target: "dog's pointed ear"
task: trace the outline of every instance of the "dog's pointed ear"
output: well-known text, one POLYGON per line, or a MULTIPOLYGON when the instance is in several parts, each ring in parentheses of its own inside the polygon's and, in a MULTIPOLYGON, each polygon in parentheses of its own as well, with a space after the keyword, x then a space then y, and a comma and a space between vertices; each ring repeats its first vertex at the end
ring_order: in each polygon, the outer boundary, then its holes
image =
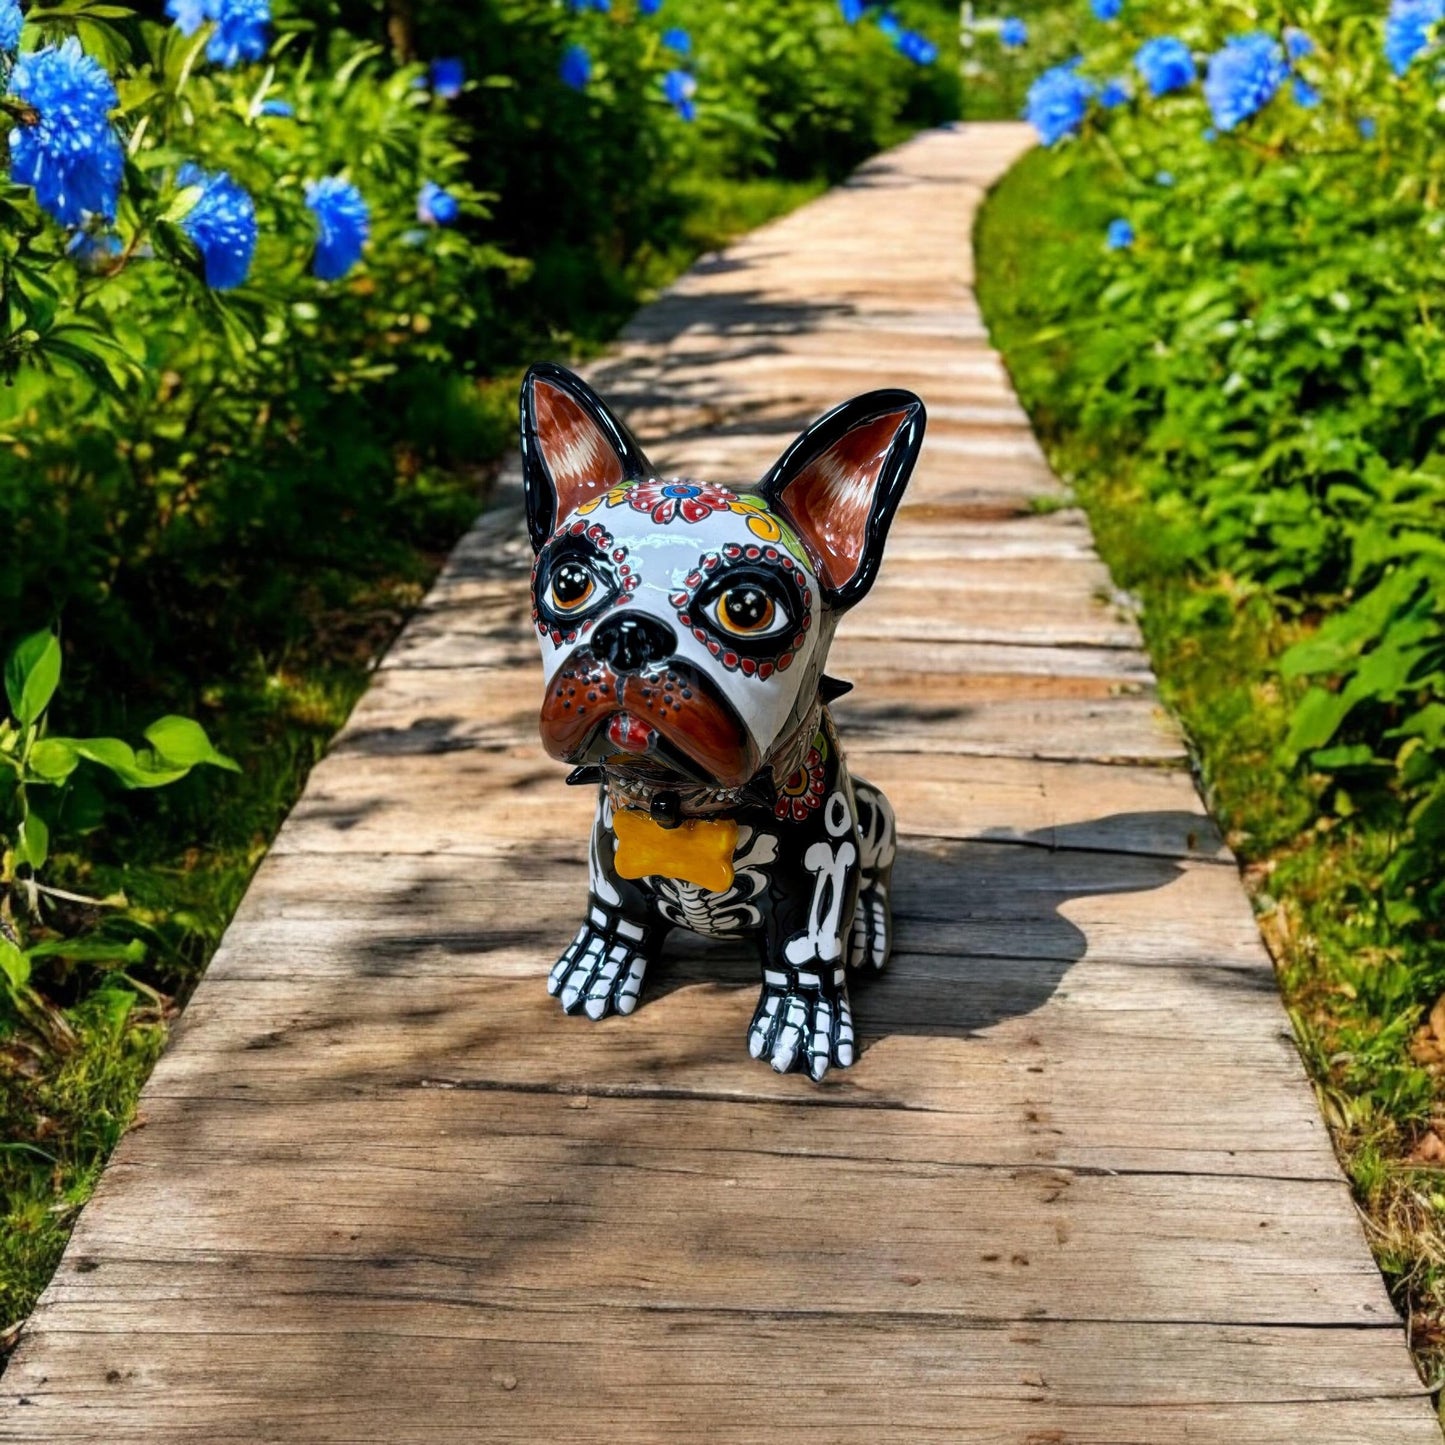
POLYGON ((564 517, 595 495, 651 473, 651 466, 628 429, 583 380, 562 366, 540 362, 529 369, 523 381, 520 402, 524 490, 530 535, 534 550, 541 548, 564 517))
POLYGON ((869 392, 837 407, 804 431, 783 455, 758 488, 766 500, 790 520, 814 559, 825 598, 836 610, 852 606, 868 592, 876 574, 889 528, 921 446, 926 418, 923 402, 910 391, 892 389, 869 392))

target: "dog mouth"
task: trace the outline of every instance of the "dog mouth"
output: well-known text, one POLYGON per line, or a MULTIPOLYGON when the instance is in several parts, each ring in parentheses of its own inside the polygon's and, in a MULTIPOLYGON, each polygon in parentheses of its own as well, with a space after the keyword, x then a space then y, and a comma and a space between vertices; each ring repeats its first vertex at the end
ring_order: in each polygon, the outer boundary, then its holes
POLYGON ((570 764, 599 764, 611 770, 662 783, 672 781, 735 788, 746 784, 761 766, 756 746, 735 710, 692 667, 677 663, 653 665, 640 672, 617 675, 606 664, 586 653, 575 655, 551 682, 541 711, 540 730, 548 754, 570 764))

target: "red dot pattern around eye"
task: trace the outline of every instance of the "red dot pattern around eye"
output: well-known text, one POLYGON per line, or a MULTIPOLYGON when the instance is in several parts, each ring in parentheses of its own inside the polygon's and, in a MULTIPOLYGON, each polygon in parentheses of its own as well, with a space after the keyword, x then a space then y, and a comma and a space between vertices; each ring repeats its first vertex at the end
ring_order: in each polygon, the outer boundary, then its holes
POLYGON ((777 672, 786 670, 804 644, 811 624, 812 592, 801 569, 792 557, 772 546, 743 545, 729 543, 718 552, 708 553, 684 580, 683 587, 670 594, 669 600, 677 611, 679 621, 727 669, 765 680, 777 672), (712 635, 695 617, 694 599, 698 590, 723 564, 749 561, 779 565, 793 586, 801 605, 801 617, 796 631, 778 656, 769 660, 746 655, 727 647, 725 640, 712 635))

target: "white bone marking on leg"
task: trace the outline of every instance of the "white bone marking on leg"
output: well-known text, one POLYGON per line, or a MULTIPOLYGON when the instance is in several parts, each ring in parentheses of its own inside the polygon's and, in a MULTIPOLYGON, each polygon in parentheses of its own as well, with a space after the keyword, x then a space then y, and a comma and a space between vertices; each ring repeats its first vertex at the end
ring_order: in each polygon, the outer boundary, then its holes
POLYGON ((816 876, 807 930, 796 935, 785 944, 784 953, 789 963, 796 965, 811 961, 830 962, 842 956, 843 936, 840 919, 844 898, 847 873, 856 860, 857 851, 851 839, 838 844, 836 851, 826 842, 818 841, 810 846, 804 856, 804 866, 816 876))
POLYGON ((611 830, 613 811, 610 800, 604 795, 599 807, 599 817, 593 828, 589 848, 589 881, 592 892, 612 907, 620 905, 621 899, 602 867, 601 849, 605 838, 615 853, 615 844, 611 830))

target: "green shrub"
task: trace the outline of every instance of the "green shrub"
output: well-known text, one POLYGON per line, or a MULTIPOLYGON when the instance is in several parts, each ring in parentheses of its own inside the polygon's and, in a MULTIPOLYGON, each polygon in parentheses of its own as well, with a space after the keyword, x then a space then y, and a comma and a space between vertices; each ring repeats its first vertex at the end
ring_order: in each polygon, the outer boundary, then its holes
POLYGON ((1392 926, 1437 929, 1445 919, 1445 669, 1445 455, 1439 397, 1445 354, 1435 306, 1445 275, 1438 39, 1398 76, 1386 57, 1384 15, 1353 0, 1323 0, 1306 13, 1291 5, 1157 6, 1090 29, 1079 73, 1096 87, 1123 78, 1133 98, 1108 110, 1097 99, 1056 148, 1059 167, 1088 166, 1103 178, 1098 239, 1052 277, 1036 374, 1020 381, 1047 393, 1064 420, 1139 458, 1141 477, 1181 568, 1227 573, 1267 593, 1284 613, 1323 625, 1283 659, 1286 674, 1313 680, 1298 703, 1288 744, 1301 766, 1329 779, 1321 805, 1340 820, 1364 815, 1397 839, 1379 879, 1382 905, 1392 926), (1242 119, 1229 111, 1229 84, 1200 84, 1229 36, 1262 31, 1276 71, 1259 82, 1271 98, 1242 119), (1133 64, 1142 40, 1174 33, 1196 53, 1200 80, 1156 99, 1133 64), (1308 44, 1287 55, 1288 25, 1308 23, 1308 44), (1104 218, 1120 223, 1112 249, 1104 218))

